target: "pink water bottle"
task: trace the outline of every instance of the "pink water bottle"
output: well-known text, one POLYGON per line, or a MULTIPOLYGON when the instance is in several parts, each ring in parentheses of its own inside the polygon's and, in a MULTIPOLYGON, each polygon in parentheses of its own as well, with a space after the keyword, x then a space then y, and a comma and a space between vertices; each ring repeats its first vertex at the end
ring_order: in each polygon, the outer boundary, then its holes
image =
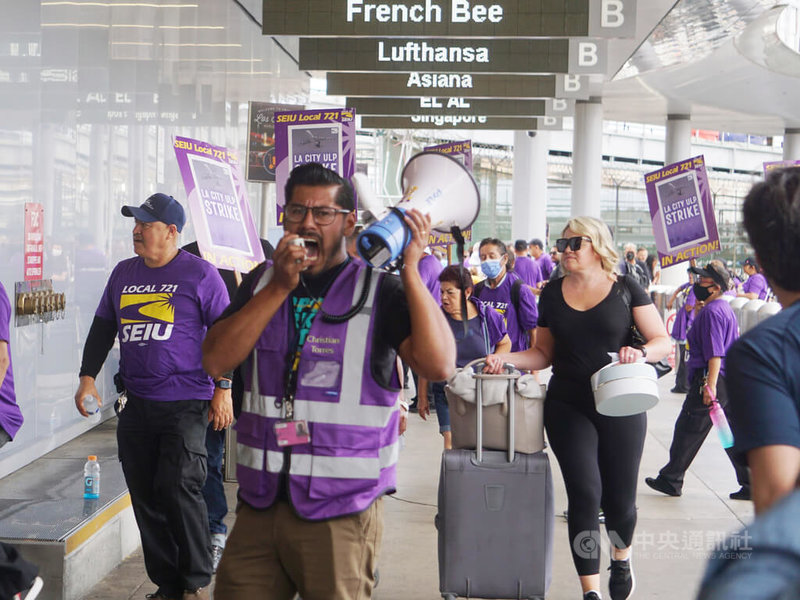
POLYGON ((733 446, 734 442, 733 434, 723 409, 711 391, 707 384, 705 389, 713 399, 712 403, 709 409, 710 416, 712 423, 718 434, 722 447, 727 449, 733 446))

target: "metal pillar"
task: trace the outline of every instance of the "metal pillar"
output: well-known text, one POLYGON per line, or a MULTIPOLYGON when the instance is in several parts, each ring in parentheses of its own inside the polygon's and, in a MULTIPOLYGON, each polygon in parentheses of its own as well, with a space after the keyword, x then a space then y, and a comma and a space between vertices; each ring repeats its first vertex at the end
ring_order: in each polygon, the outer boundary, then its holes
MULTIPOLYGON (((690 115, 684 114, 671 114, 667 116, 665 148, 665 164, 670 164, 692 157, 691 140, 691 128, 690 115)), ((686 269, 690 263, 681 263, 670 267, 662 268, 661 275, 661 285, 680 285, 687 281, 686 269)))
POLYGON ((512 239, 522 239, 529 240, 533 238, 545 239, 547 206, 547 162, 549 150, 549 132, 539 132, 515 131, 514 136, 514 175, 512 183, 512 214, 511 229, 512 239))
POLYGON ((682 114, 671 114, 667 116, 665 148, 665 164, 671 164, 692 157, 691 142, 691 128, 690 115, 682 114))
POLYGON ((571 208, 571 216, 601 216, 600 202, 602 163, 602 109, 601 98, 593 97, 588 100, 578 100, 575 107, 573 150, 573 174, 571 208))
POLYGON ((800 128, 786 128, 784 134, 783 157, 784 160, 800 160, 800 128))

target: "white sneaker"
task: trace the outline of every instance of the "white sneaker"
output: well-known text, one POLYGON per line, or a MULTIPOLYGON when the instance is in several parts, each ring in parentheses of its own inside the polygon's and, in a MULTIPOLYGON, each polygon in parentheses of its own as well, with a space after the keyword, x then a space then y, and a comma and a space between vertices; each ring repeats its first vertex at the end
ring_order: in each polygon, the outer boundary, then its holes
POLYGON ((13 596, 12 600, 33 600, 38 597, 39 594, 43 587, 43 581, 41 577, 37 576, 33 582, 32 586, 26 591, 20 592, 13 596))

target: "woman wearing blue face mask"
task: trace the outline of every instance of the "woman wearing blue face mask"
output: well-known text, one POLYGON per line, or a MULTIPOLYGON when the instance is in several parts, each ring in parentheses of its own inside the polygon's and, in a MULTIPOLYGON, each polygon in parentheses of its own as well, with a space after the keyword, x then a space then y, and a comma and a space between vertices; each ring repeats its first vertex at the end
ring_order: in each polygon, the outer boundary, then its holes
POLYGON ((479 251, 481 271, 486 275, 486 280, 476 285, 474 291, 474 296, 503 315, 512 345, 511 351, 521 351, 530 347, 537 323, 538 313, 535 297, 531 290, 516 274, 507 272, 508 256, 505 244, 498 239, 486 238, 480 242, 479 251))

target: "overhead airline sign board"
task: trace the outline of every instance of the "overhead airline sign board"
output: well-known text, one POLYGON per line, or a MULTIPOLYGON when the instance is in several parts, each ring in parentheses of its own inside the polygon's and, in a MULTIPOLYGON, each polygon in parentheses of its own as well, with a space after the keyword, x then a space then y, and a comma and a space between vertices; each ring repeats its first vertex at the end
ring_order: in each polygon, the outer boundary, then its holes
POLYGON ((592 39, 530 39, 454 40, 443 38, 422 40, 383 38, 301 38, 299 46, 299 69, 305 70, 346 71, 352 72, 391 71, 403 72, 416 71, 483 73, 499 74, 506 73, 547 73, 602 74, 606 71, 607 41, 592 39))
POLYGON ((547 98, 587 99, 590 97, 588 76, 566 74, 562 75, 496 75, 457 73, 370 73, 327 73, 327 94, 332 95, 359 97, 402 97, 439 96, 477 98, 519 98, 524 99, 547 98))
POLYGON ((422 97, 418 98, 347 98, 346 105, 352 107, 361 115, 396 115, 400 116, 421 115, 452 115, 517 116, 525 117, 540 116, 572 116, 574 112, 574 100, 558 99, 525 100, 513 99, 477 99, 453 97, 422 97))
POLYGON ((450 115, 444 116, 432 115, 416 115, 412 116, 361 116, 361 127, 369 129, 466 129, 475 130, 479 129, 498 130, 560 130, 562 126, 562 119, 555 117, 527 118, 523 117, 499 117, 464 115, 450 115))
POLYGON ((462 38, 483 37, 597 37, 616 38, 633 37, 635 32, 636 0, 572 0, 566 1, 506 0, 387 0, 378 3, 367 0, 263 0, 263 35, 292 35, 314 37, 450 37, 462 38))

